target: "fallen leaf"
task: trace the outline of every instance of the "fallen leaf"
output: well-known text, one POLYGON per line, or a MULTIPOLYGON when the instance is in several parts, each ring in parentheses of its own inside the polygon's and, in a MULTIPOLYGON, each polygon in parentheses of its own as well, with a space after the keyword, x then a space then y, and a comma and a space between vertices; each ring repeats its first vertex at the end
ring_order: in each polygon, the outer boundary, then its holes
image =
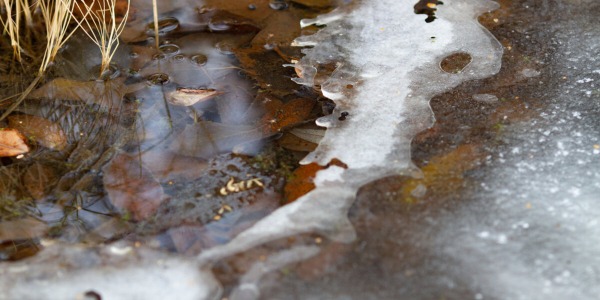
POLYGON ((208 29, 213 32, 226 33, 251 33, 260 31, 259 25, 252 20, 229 12, 224 10, 216 9, 206 9, 200 11, 200 18, 199 22, 208 24, 208 29))
POLYGON ((22 177, 22 181, 24 186, 27 191, 35 200, 39 200, 43 199, 47 191, 59 180, 59 175, 56 169, 48 165, 37 162, 28 167, 25 171, 22 177))
POLYGON ((6 157, 15 156, 29 152, 29 148, 25 142, 23 135, 16 129, 9 129, 5 128, 0 130, 0 157, 6 157))
POLYGON ((107 110, 119 109, 124 95, 140 87, 129 87, 124 84, 124 79, 117 79, 106 81, 79 81, 62 78, 57 78, 45 84, 41 87, 31 93, 28 97, 32 99, 44 99, 80 101, 89 105, 96 104, 107 110))
POLYGON ((42 237, 47 231, 48 227, 45 223, 33 218, 28 218, 20 219, 16 220, 0 222, 0 243, 7 241, 23 240, 42 237))
POLYGON ((315 187, 313 180, 316 175, 316 173, 325 168, 315 163, 312 163, 307 165, 302 165, 296 169, 293 173, 292 178, 288 180, 284 188, 284 198, 286 204, 290 203, 294 201, 300 197, 314 189, 315 187))
POLYGON ((295 151, 303 151, 307 152, 312 151, 316 148, 317 144, 305 140, 290 133, 285 133, 282 137, 277 140, 277 143, 281 146, 287 149, 295 151))
POLYGON ((266 18, 271 15, 275 13, 282 12, 280 11, 275 11, 269 7, 269 0, 240 0, 232 1, 212 0, 208 0, 203 2, 204 6, 209 8, 221 10, 229 12, 238 15, 242 15, 255 22, 260 23, 266 18), (249 10, 249 5, 254 5, 255 9, 253 10, 249 10))
POLYGON ((167 94, 167 100, 170 104, 180 106, 191 106, 199 102, 206 101, 211 99, 223 93, 214 89, 201 89, 183 88, 179 88, 174 91, 167 94))
POLYGON ((173 152, 183 155, 195 157, 199 157, 207 159, 217 154, 231 151, 237 145, 261 139, 263 135, 256 127, 244 125, 231 125, 207 121, 203 121, 195 124, 189 125, 172 141, 169 149, 173 152))
POLYGON ((310 114, 316 102, 312 99, 298 98, 290 101, 284 104, 279 100, 274 98, 267 98, 264 104, 266 112, 260 121, 264 134, 268 135, 279 132, 284 128, 306 121, 310 114))
POLYGON ((318 144, 324 136, 325 134, 325 128, 319 127, 321 128, 314 128, 314 126, 310 126, 312 127, 304 128, 305 127, 299 128, 295 128, 290 131, 290 133, 297 137, 310 142, 313 143, 318 144))
MULTIPOLYGON (((265 45, 276 46, 287 46, 297 37, 301 34, 300 22, 301 18, 297 15, 288 11, 284 11, 284 12, 273 14, 264 21, 266 25, 252 40, 251 44, 262 47, 262 51, 266 51, 265 45)), ((253 48, 256 50, 260 50, 260 48, 253 48)))
POLYGON ((244 72, 255 80, 260 88, 268 91, 274 95, 282 98, 292 94, 300 88, 297 83, 293 82, 290 78, 297 77, 294 68, 285 68, 281 66, 290 63, 281 57, 276 51, 266 50, 264 45, 257 44, 247 48, 237 48, 233 50, 236 57, 239 61, 240 65, 244 72))
POLYGON ((30 115, 23 115, 22 114, 9 116, 8 119, 9 127, 19 130, 24 135, 31 141, 36 141, 34 142, 49 149, 58 150, 63 150, 67 145, 67 137, 60 125, 49 120, 41 117, 30 115))
POLYGON ((202 159, 175 154, 170 151, 158 147, 144 152, 141 157, 143 165, 147 167, 158 180, 164 183, 171 180, 176 181, 191 181, 200 177, 207 166, 207 162, 202 159))
POLYGON ((124 153, 117 154, 102 170, 104 174, 103 179, 104 187, 108 194, 110 201, 116 208, 130 212, 135 220, 143 220, 153 215, 157 210, 159 205, 166 199, 161 185, 147 168, 140 164, 138 158, 124 153))

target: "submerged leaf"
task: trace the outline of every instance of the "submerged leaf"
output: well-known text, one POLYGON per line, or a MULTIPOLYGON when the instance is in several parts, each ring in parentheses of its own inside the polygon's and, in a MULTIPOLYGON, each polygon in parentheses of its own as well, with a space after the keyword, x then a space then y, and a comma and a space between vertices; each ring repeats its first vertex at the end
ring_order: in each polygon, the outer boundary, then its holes
POLYGON ((23 135, 19 131, 15 129, 8 129, 0 129, 0 157, 6 157, 15 156, 29 152, 29 148, 25 142, 23 135))
POLYGON ((199 89, 183 88, 179 88, 172 92, 167 95, 167 100, 170 104, 180 106, 191 106, 199 102, 206 101, 211 99, 223 93, 214 89, 199 89))
POLYGON ((157 148, 144 152, 141 157, 143 165, 148 168, 157 179, 162 182, 173 180, 179 181, 180 180, 190 181, 200 177, 207 166, 206 160, 176 154, 164 149, 156 147, 157 148))
POLYGON ((170 150, 176 153, 189 156, 205 158, 209 158, 217 154, 230 151, 236 146, 245 143, 261 139, 263 135, 256 127, 243 125, 231 125, 206 121, 203 121, 192 125, 188 125, 174 140, 171 144, 170 150))
POLYGON ((37 220, 33 218, 25 218, 16 220, 0 222, 0 243, 7 241, 22 240, 37 238, 42 236, 48 231, 48 226, 43 222, 37 220))
POLYGON ((277 143, 281 146, 287 149, 295 151, 300 151, 309 152, 314 150, 317 146, 317 144, 298 137, 290 133, 284 133, 282 137, 277 140, 277 143))
POLYGON ((325 8, 333 6, 335 4, 334 1, 330 0, 291 0, 291 1, 308 7, 319 8, 325 8))
POLYGON ((115 156, 103 169, 104 174, 103 179, 104 187, 107 192, 111 202, 115 207, 130 212, 135 220, 142 220, 146 219, 154 214, 159 206, 165 198, 163 188, 148 169, 140 164, 138 158, 122 153, 115 156))
POLYGON ((290 131, 290 133, 297 137, 310 142, 313 143, 318 144, 324 136, 325 134, 325 128, 320 127, 322 128, 295 128, 290 131))
POLYGON ((124 95, 131 91, 131 88, 125 86, 123 79, 118 79, 106 81, 79 81, 61 78, 57 78, 45 84, 41 87, 30 94, 28 98, 39 99, 47 99, 66 100, 81 101, 87 104, 96 104, 106 109, 118 109, 121 105, 121 101, 124 95))
POLYGON ((40 145, 50 149, 61 150, 67 146, 67 139, 66 135, 62 129, 61 126, 51 121, 41 117, 30 115, 13 115, 8 117, 9 127, 16 129, 23 133, 29 140, 33 140, 40 145))
POLYGON ((272 134, 278 132, 282 129, 305 121, 309 116, 315 104, 315 101, 311 99, 298 98, 290 101, 284 104, 280 101, 276 99, 268 99, 265 105, 266 113, 263 117, 260 123, 263 127, 263 132, 266 134, 272 134))
POLYGON ((39 162, 35 162, 35 163, 28 167, 22 177, 22 181, 25 188, 31 197, 32 197, 36 200, 41 200, 46 195, 46 191, 59 180, 59 175, 56 169, 48 165, 39 162))

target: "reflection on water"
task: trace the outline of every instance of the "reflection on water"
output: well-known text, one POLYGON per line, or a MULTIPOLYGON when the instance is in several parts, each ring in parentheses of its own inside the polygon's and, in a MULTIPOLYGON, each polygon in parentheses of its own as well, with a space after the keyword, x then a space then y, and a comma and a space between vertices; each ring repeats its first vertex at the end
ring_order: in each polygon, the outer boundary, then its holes
MULTIPOLYGON (((273 9, 266 0, 249 8, 250 3, 223 4, 174 1, 159 1, 159 41, 157 50, 151 8, 145 1, 132 1, 132 13, 113 61, 113 78, 103 81, 97 80, 98 50, 83 34, 75 34, 60 54, 48 77, 8 119, 8 126, 19 130, 33 149, 22 157, 4 159, 2 168, 4 209, 0 218, 0 240, 5 259, 15 259, 27 251, 40 249, 39 238, 49 237, 64 241, 96 243, 128 236, 139 241, 162 241, 163 247, 180 252, 196 253, 204 248, 223 243, 280 205, 284 179, 296 164, 297 158, 276 145, 264 148, 265 141, 285 128, 314 117, 315 94, 310 90, 279 89, 275 96, 269 89, 259 90, 244 67, 255 63, 246 55, 272 52, 279 61, 261 69, 263 81, 280 76, 282 68, 289 76, 275 81, 288 81, 294 70, 281 67, 285 61, 272 48, 255 40, 256 49, 248 46, 263 28, 268 27, 267 36, 275 27, 283 27, 277 32, 299 31, 298 18, 315 12, 310 5, 273 9), (276 12, 289 17, 267 21, 276 12), (193 251, 181 244, 200 242, 193 251), (243 66, 238 59, 243 48, 245 62, 243 66), (32 240, 25 248, 19 240, 32 240), (240 16, 252 12, 251 17, 240 16)), ((284 37, 276 36, 276 42, 286 46, 296 34, 288 34, 284 37)))

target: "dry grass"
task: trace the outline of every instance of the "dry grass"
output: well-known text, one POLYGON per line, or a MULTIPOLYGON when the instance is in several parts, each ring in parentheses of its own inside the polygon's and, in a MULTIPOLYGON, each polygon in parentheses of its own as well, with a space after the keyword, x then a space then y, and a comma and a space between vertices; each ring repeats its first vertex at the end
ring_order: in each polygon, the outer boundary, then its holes
POLYGON ((116 18, 115 5, 117 0, 94 0, 88 1, 70 0, 0 0, 0 9, 3 13, 0 17, 0 21, 3 28, 3 33, 7 35, 10 40, 16 60, 21 61, 22 41, 23 33, 19 29, 28 28, 33 28, 34 24, 42 24, 44 30, 46 45, 39 68, 37 76, 24 91, 0 117, 1 121, 12 112, 38 84, 49 65, 53 62, 60 49, 80 26, 86 29, 86 33, 99 48, 102 56, 101 74, 108 68, 119 44, 119 35, 123 31, 129 12, 129 0, 127 0, 127 11, 121 20, 116 18), (75 17, 73 11, 77 6, 82 14, 75 17), (100 9, 93 9, 98 2, 100 9))
POLYGON ((153 10, 153 19, 154 25, 155 41, 155 45, 157 50, 159 50, 159 35, 158 16, 157 4, 156 0, 152 0, 153 10))
POLYGON ((72 11, 74 7, 75 0, 39 0, 37 3, 43 18, 46 31, 46 49, 39 71, 39 75, 42 75, 48 66, 55 58, 60 48, 65 44, 69 37, 75 32, 76 28, 69 28, 72 16, 72 11))
POLYGON ((11 41, 11 45, 13 49, 14 58, 21 62, 21 52, 19 40, 20 36, 19 32, 21 15, 20 10, 22 10, 22 1, 16 1, 13 6, 13 1, 6 0, 2 0, 2 4, 6 14, 4 18, 0 18, 3 28, 3 32, 8 35, 11 41))
POLYGON ((9 35, 13 49, 17 58, 20 58, 21 47, 20 42, 21 15, 25 16, 26 22, 33 24, 31 10, 39 10, 42 17, 41 21, 45 28, 46 46, 40 66, 36 77, 23 92, 18 97, 12 105, 6 109, 0 117, 0 121, 7 117, 27 96, 37 85, 40 81, 44 73, 50 64, 55 58, 59 50, 65 43, 71 35, 75 32, 76 28, 70 28, 73 7, 75 0, 37 0, 33 6, 30 6, 28 0, 2 0, 3 6, 7 13, 3 21, 5 32, 9 35))
POLYGON ((93 0, 89 1, 76 2, 77 9, 87 16, 81 19, 75 19, 79 26, 84 29, 86 35, 99 47, 102 57, 100 71, 100 78, 108 70, 111 61, 119 45, 119 37, 123 30, 129 14, 129 7, 130 1, 127 0, 127 10, 121 19, 117 18, 115 10, 117 0, 93 0))

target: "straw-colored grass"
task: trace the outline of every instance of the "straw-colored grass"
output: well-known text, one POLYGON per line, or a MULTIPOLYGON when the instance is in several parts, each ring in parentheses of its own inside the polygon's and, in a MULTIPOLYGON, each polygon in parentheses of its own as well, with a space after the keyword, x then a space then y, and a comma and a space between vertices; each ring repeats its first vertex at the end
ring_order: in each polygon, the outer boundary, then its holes
POLYGON ((12 105, 4 111, 0 118, 1 121, 12 112, 39 83, 44 73, 50 64, 55 58, 59 50, 65 43, 71 35, 75 32, 76 28, 70 27, 73 7, 75 0, 37 0, 31 7, 28 0, 1 0, 5 10, 7 12, 3 19, 4 30, 9 36, 16 58, 19 59, 21 50, 20 41, 21 16, 24 16, 26 23, 33 24, 31 11, 38 10, 42 17, 41 21, 45 28, 46 46, 36 78, 30 83, 23 93, 21 93, 12 105))
POLYGON ((155 41, 155 45, 157 50, 159 50, 159 34, 158 17, 158 13, 157 4, 156 0, 152 0, 153 10, 153 21, 154 25, 155 41))
POLYGON ((46 50, 40 66, 39 73, 40 75, 44 73, 49 64, 54 60, 59 50, 73 34, 76 28, 69 28, 72 16, 72 11, 74 7, 75 0, 38 0, 37 4, 39 7, 43 18, 46 31, 46 50))
POLYGON ((117 18, 115 10, 117 0, 94 0, 88 1, 75 2, 78 10, 88 16, 80 19, 75 19, 79 26, 84 30, 86 34, 98 47, 101 53, 101 58, 100 77, 108 70, 111 61, 119 45, 119 37, 123 30, 129 14, 129 7, 130 1, 127 0, 127 9, 122 19, 117 18))
POLYGON ((16 1, 14 7, 12 1, 6 0, 2 0, 2 4, 3 4, 6 15, 4 18, 0 18, 3 28, 3 32, 7 34, 11 41, 11 45, 13 49, 14 58, 21 62, 21 52, 19 40, 20 17, 21 15, 20 11, 21 7, 22 1, 16 1))

